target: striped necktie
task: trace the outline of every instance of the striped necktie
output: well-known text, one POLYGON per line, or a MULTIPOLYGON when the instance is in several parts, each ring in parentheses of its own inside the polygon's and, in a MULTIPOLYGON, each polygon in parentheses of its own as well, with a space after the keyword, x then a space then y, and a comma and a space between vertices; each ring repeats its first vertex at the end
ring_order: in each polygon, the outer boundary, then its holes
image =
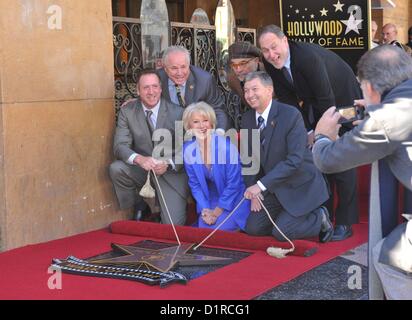
POLYGON ((146 121, 151 135, 153 135, 153 133, 155 129, 154 124, 151 117, 153 113, 151 110, 147 110, 145 111, 146 113, 146 121))
POLYGON ((263 135, 263 131, 265 127, 265 122, 263 117, 261 116, 258 117, 258 121, 257 125, 260 132, 260 141, 263 146, 265 140, 263 135))
POLYGON ((180 88, 180 86, 176 84, 175 83, 175 87, 178 100, 181 107, 184 108, 186 107, 185 101, 183 96, 182 95, 180 88))

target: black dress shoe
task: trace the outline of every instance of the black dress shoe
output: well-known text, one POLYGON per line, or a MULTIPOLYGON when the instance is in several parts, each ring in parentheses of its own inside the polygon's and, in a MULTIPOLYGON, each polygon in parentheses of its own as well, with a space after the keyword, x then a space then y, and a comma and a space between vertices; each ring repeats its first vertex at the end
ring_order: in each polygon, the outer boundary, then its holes
POLYGON ((331 241, 340 241, 344 240, 348 238, 353 234, 351 226, 345 225, 336 225, 335 227, 331 241))
POLYGON ((324 243, 325 243, 331 240, 334 231, 332 222, 331 222, 329 217, 329 213, 326 207, 322 206, 317 210, 320 210, 322 216, 322 220, 321 229, 319 233, 319 242, 324 243))
POLYGON ((134 215, 133 220, 140 221, 144 220, 144 217, 150 214, 150 209, 147 205, 143 204, 137 204, 135 207, 134 211, 134 215))
POLYGON ((137 210, 135 213, 133 220, 140 221, 142 220, 144 215, 142 210, 137 210))
POLYGON ((151 213, 143 217, 142 221, 151 222, 160 223, 161 219, 160 213, 151 213))

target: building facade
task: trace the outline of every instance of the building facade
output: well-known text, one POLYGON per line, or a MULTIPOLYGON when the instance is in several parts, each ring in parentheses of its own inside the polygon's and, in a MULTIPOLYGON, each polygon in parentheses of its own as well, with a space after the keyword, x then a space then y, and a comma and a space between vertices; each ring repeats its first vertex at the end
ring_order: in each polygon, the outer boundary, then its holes
MULTIPOLYGON (((139 17, 139 0, 25 0, 25 1, 0 1, 0 226, 0 250, 4 250, 58 238, 105 227, 112 221, 130 218, 130 212, 119 212, 108 173, 108 167, 112 160, 112 142, 115 124, 115 67, 113 28, 113 17, 139 17)), ((232 0, 237 26, 255 29, 270 23, 279 23, 279 3, 275 0, 232 0)), ((406 42, 407 29, 412 23, 412 0, 394 0, 396 8, 373 9, 372 14, 379 27, 388 22, 396 22, 399 30, 399 40, 406 42)), ((217 0, 167 0, 170 21, 189 23, 194 9, 203 7, 212 23, 217 0)))

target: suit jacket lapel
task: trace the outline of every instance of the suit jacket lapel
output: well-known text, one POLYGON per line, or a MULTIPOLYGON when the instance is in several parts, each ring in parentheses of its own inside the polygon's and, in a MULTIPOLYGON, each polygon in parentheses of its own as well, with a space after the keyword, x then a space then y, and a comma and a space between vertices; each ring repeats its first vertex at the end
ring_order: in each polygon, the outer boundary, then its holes
POLYGON ((146 140, 147 139, 148 141, 152 141, 152 137, 151 137, 147 122, 146 121, 145 112, 144 114, 143 107, 140 101, 139 101, 136 106, 136 117, 140 128, 142 128, 146 140))
POLYGON ((164 128, 166 119, 167 119, 167 107, 165 103, 165 100, 161 99, 161 102, 159 108, 158 115, 156 121, 156 129, 163 128, 164 128))
POLYGON ((195 84, 195 80, 192 72, 190 72, 190 74, 186 83, 184 96, 185 98, 185 102, 186 106, 193 102, 194 100, 195 84))
POLYGON ((265 139, 264 146, 265 146, 263 156, 264 154, 263 163, 266 163, 266 160, 269 153, 269 149, 272 137, 276 127, 276 118, 278 114, 279 109, 278 104, 274 101, 272 101, 271 109, 267 120, 266 126, 262 133, 263 134, 265 139))
MULTIPOLYGON (((284 81, 284 82, 291 90, 295 90, 295 85, 296 73, 295 71, 297 70, 295 60, 294 50, 293 46, 289 46, 290 48, 289 53, 290 51, 290 73, 292 78, 293 84, 291 84, 283 75, 284 81)), ((282 70, 279 71, 282 72, 282 70)))
POLYGON ((162 94, 167 101, 171 101, 170 97, 169 88, 168 77, 163 68, 159 73, 159 75, 161 79, 162 90, 162 94))

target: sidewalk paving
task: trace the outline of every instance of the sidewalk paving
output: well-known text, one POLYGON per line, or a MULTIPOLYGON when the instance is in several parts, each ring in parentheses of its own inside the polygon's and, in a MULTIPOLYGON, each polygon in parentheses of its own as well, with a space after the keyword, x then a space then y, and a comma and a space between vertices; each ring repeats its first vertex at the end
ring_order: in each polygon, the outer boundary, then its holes
POLYGON ((367 271, 367 243, 365 243, 307 272, 292 280, 266 292, 254 299, 258 300, 368 300, 367 271))

